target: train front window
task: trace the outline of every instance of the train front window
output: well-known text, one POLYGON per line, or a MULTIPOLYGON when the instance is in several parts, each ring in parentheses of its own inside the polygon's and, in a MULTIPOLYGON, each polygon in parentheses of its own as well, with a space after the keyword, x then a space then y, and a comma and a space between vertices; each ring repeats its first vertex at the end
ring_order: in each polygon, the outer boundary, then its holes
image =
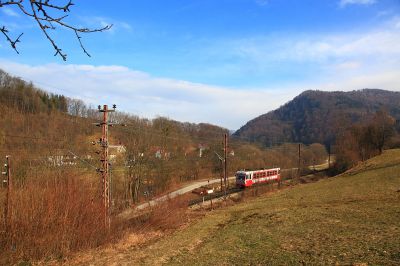
POLYGON ((237 176, 237 180, 242 181, 246 180, 245 179, 245 175, 243 174, 238 174, 237 176))

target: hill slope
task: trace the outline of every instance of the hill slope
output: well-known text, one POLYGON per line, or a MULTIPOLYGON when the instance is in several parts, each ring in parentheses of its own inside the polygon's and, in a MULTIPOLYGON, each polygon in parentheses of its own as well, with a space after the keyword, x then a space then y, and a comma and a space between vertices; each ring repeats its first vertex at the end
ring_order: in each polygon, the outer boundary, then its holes
POLYGON ((398 265, 400 261, 400 202, 400 150, 389 150, 382 155, 372 159, 343 175, 309 184, 298 186, 224 209, 215 211, 188 227, 158 241, 139 247, 132 247, 122 250, 116 250, 117 254, 98 256, 98 251, 94 256, 86 259, 95 264, 111 264, 111 262, 152 265, 156 264, 209 265, 252 265, 327 264, 354 265, 361 263, 380 265, 398 265))
POLYGON ((247 139, 260 142, 268 146, 281 142, 300 142, 308 144, 317 142, 322 143, 327 143, 333 141, 338 128, 350 125, 351 123, 363 121, 369 118, 377 111, 383 108, 399 121, 400 117, 400 109, 398 104, 400 101, 400 92, 396 92, 373 89, 358 90, 360 91, 342 92, 305 91, 295 98, 278 109, 262 115, 250 121, 236 132, 234 135, 240 138, 247 139))

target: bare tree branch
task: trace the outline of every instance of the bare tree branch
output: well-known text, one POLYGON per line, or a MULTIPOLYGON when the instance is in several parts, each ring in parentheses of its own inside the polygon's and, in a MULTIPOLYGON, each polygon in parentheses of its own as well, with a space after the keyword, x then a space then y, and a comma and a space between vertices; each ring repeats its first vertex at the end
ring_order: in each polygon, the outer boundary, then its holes
POLYGON ((18 55, 19 53, 19 52, 16 47, 16 45, 19 41, 20 43, 20 37, 24 34, 22 33, 13 41, 8 34, 9 31, 3 26, 0 30, 6 38, 9 43, 10 43, 11 47, 15 50, 18 55))
POLYGON ((75 31, 76 36, 79 42, 81 48, 85 54, 89 57, 91 57, 91 56, 87 51, 83 45, 81 41, 81 36, 77 33, 79 32, 75 31))
POLYGON ((22 3, 23 1, 24 0, 21 0, 17 1, 0 1, 0 8, 7 5, 17 5, 22 3))
MULTIPOLYGON (((60 56, 65 62, 67 58, 67 54, 63 53, 61 48, 59 48, 54 39, 49 34, 48 30, 56 30, 57 26, 73 31, 81 48, 86 55, 90 57, 90 55, 84 46, 81 39, 82 38, 78 33, 85 33, 102 32, 110 29, 113 25, 108 25, 104 27, 92 29, 86 28, 81 28, 68 23, 64 21, 68 16, 68 14, 57 16, 51 14, 59 12, 70 13, 70 8, 75 4, 70 0, 63 5, 51 3, 51 0, 22 0, 2 1, 0 0, 0 8, 6 6, 16 6, 25 15, 34 19, 45 36, 52 45, 55 52, 54 56, 60 56)), ((15 46, 20 40, 22 33, 14 40, 9 36, 9 32, 4 25, 0 30, 15 51, 19 53, 15 46)))

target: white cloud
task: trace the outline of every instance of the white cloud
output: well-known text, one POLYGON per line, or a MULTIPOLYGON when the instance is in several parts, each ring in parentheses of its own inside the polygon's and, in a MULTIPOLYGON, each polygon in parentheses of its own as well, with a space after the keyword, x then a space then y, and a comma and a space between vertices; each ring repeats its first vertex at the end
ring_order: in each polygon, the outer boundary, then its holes
POLYGON ((122 28, 126 30, 130 31, 132 30, 132 26, 129 24, 125 22, 118 22, 118 23, 117 25, 122 28))
POLYGON ((257 5, 264 6, 266 6, 268 4, 269 0, 257 0, 255 1, 257 5))
POLYGON ((374 0, 340 0, 339 5, 340 7, 344 7, 348 5, 356 4, 361 5, 371 5, 376 3, 378 1, 374 0))
MULTIPOLYGON (((308 62, 319 62, 336 58, 361 57, 372 56, 376 57, 393 56, 400 56, 400 31, 397 27, 399 22, 395 22, 391 27, 385 28, 381 28, 364 32, 354 33, 299 35, 294 35, 289 37, 281 36, 273 36, 259 37, 234 41, 231 45, 231 53, 241 58, 261 62, 287 61, 308 62)), ((230 47, 227 43, 224 47, 230 47)))
POLYGON ((400 91, 400 70, 384 70, 384 71, 373 73, 365 73, 349 77, 345 79, 340 79, 333 81, 323 83, 315 84, 315 86, 322 90, 331 90, 329 91, 337 90, 341 90, 348 91, 357 89, 370 88, 374 88, 390 90, 395 91, 400 91))
POLYGON ((350 30, 346 32, 320 33, 311 33, 273 34, 239 39, 223 40, 212 48, 207 56, 221 61, 229 58, 229 64, 223 65, 213 70, 222 75, 230 75, 234 74, 245 76, 246 71, 253 77, 257 75, 278 85, 288 85, 296 82, 311 81, 315 86, 316 80, 331 79, 348 79, 351 75, 356 76, 365 73, 371 74, 400 69, 400 30, 397 26, 399 20, 395 17, 386 20, 376 27, 359 30, 350 30))
POLYGON ((389 16, 393 14, 393 10, 381 10, 383 11, 379 11, 376 15, 377 18, 385 17, 389 16))
POLYGON ((360 62, 354 61, 348 61, 346 62, 340 63, 337 65, 337 69, 340 70, 346 70, 344 71, 356 69, 360 68, 361 64, 360 62))
POLYGON ((223 126, 232 129, 236 129, 251 119, 261 114, 274 109, 286 101, 295 96, 295 92, 290 91, 258 90, 242 90, 195 83, 185 81, 153 77, 145 73, 120 66, 65 65, 53 64, 33 66, 0 60, 0 68, 34 83, 38 86, 54 93, 63 94, 67 96, 79 98, 95 106, 99 104, 118 104, 120 110, 151 118, 159 115, 182 121, 199 122, 207 122, 223 126))
POLYGON ((303 91, 308 89, 329 90, 350 90, 368 88, 376 88, 400 91, 400 68, 393 70, 386 68, 379 71, 373 70, 369 72, 360 71, 361 66, 359 62, 344 62, 331 68, 331 76, 325 76, 321 79, 293 83, 289 85, 280 87, 254 88, 232 88, 215 86, 165 78, 154 77, 146 73, 132 70, 122 66, 63 65, 53 64, 33 66, 0 60, 0 67, 12 74, 33 82, 38 86, 51 92, 82 99, 93 106, 100 104, 117 104, 119 110, 129 112, 143 117, 152 118, 159 115, 182 121, 197 122, 207 122, 233 129, 237 129, 251 119, 276 108, 288 101, 303 91), (354 69, 361 72, 357 74, 345 75, 354 69))
MULTIPOLYGON (((64 65, 54 64, 33 66, 0 60, 0 68, 13 74, 34 82, 39 86, 52 92, 82 99, 96 106, 100 104, 117 104, 120 110, 150 118, 160 115, 183 121, 198 122, 209 122, 232 129, 237 129, 249 120, 278 107, 306 89, 333 90, 351 90, 367 88, 376 88, 400 91, 400 31, 398 18, 393 18, 383 25, 360 32, 313 34, 292 34, 288 37, 282 36, 265 36, 236 40, 226 40, 213 47, 207 46, 208 51, 201 51, 216 58, 239 58, 238 62, 227 64, 226 71, 231 76, 237 72, 241 74, 249 69, 267 75, 279 75, 279 67, 285 70, 295 64, 297 68, 290 69, 292 75, 302 75, 303 69, 312 66, 312 76, 305 78, 283 80, 278 78, 279 85, 267 85, 256 88, 231 88, 157 77, 122 66, 64 65)), ((221 69, 215 70, 210 68, 203 71, 210 71, 215 75, 221 69)))
POLYGON ((392 21, 393 24, 395 28, 400 30, 400 17, 398 16, 397 16, 393 18, 392 21))
POLYGON ((19 13, 16 12, 12 9, 7 7, 3 7, 2 6, 1 11, 8 16, 13 17, 20 17, 19 13))

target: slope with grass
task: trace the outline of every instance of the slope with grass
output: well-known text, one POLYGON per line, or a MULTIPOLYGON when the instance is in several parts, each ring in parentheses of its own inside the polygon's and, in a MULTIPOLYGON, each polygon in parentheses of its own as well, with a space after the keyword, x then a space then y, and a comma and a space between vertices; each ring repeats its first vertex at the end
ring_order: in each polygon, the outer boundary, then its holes
POLYGON ((370 160, 342 175, 314 183, 296 186, 254 199, 250 199, 237 205, 214 211, 187 227, 156 241, 118 251, 118 255, 114 254, 92 258, 95 264, 108 264, 112 263, 127 264, 143 264, 152 265, 156 264, 209 265, 250 265, 327 264, 354 265, 361 264, 386 265, 400 265, 400 150, 388 150, 382 155, 370 160))

